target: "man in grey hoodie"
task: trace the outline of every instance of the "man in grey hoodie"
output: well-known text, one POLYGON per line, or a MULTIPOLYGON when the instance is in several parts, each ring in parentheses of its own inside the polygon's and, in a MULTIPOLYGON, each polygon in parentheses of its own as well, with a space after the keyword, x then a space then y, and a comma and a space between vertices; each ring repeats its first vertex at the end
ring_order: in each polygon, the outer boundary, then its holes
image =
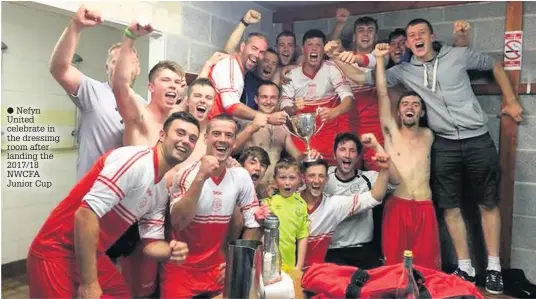
MULTIPOLYGON (((488 132, 486 115, 482 110, 472 90, 467 70, 493 70, 494 77, 504 96, 504 106, 500 116, 507 115, 517 122, 522 121, 522 109, 500 62, 496 62, 489 56, 466 47, 432 46, 435 37, 431 24, 423 19, 414 19, 406 25, 407 46, 414 54, 409 62, 404 62, 387 70, 386 75, 389 87, 402 84, 407 88, 417 92, 427 105, 429 125, 436 135, 432 149, 433 153, 432 166, 434 170, 432 189, 440 207, 445 209, 445 218, 458 258, 458 269, 453 273, 464 279, 474 282, 475 271, 471 262, 466 237, 466 228, 459 208, 462 195, 462 183, 469 183, 480 207, 482 226, 488 254, 488 265, 486 273, 486 289, 489 293, 498 294, 503 292, 503 286, 499 256, 500 230, 500 216, 497 204, 499 199, 498 188, 500 177, 500 169, 496 147, 488 132)), ((369 72, 364 73, 340 61, 330 49, 326 49, 327 54, 331 54, 334 61, 352 81, 373 84, 373 75, 369 72)))

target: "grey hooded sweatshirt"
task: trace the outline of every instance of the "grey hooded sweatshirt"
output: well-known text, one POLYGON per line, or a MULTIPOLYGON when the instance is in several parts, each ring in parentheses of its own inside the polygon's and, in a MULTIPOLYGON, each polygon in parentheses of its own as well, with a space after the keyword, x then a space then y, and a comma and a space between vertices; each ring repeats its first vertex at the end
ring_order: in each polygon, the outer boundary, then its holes
MULTIPOLYGON (((419 94, 426 104, 429 126, 438 136, 452 140, 465 139, 480 136, 488 132, 487 124, 488 120, 487 116, 483 111, 472 89, 467 70, 493 70, 495 61, 489 56, 466 47, 452 47, 443 45, 435 58, 428 62, 423 63, 413 56, 409 62, 404 62, 385 71, 389 88, 402 83, 408 90, 412 90, 419 94)), ((372 72, 366 72, 367 83, 373 83, 372 72)))

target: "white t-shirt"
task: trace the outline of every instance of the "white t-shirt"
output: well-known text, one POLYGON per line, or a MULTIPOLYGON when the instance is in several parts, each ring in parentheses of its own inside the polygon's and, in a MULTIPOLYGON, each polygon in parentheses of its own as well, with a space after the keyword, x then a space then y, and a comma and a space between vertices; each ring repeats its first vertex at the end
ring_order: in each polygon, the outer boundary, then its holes
POLYGON ((319 201, 317 206, 313 210, 308 211, 310 224, 307 253, 305 261, 305 267, 309 266, 315 263, 321 263, 323 262, 332 237, 335 230, 340 223, 347 218, 364 211, 369 210, 381 203, 372 197, 371 192, 369 191, 359 194, 355 194, 350 196, 338 195, 329 196, 324 193, 323 198, 319 201))
MULTIPOLYGON (((77 139, 79 147, 77 161, 77 180, 81 179, 90 169, 98 158, 108 151, 122 146, 123 142, 123 133, 124 127, 122 118, 118 111, 114 94, 108 82, 101 82, 84 75, 82 75, 81 82, 76 95, 68 95, 79 110, 78 121, 79 125, 77 139)), ((145 105, 146 101, 141 96, 137 95, 137 100, 145 105)))

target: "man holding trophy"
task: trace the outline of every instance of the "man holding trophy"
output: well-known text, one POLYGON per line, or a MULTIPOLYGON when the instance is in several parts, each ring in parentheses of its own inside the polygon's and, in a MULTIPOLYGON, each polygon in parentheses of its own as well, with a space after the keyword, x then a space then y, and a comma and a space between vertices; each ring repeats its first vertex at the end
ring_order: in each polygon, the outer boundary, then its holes
POLYGON ((330 164, 334 164, 332 149, 333 140, 337 133, 348 130, 347 112, 352 108, 354 98, 350 87, 342 73, 331 61, 324 60, 324 46, 326 42, 326 36, 319 30, 314 29, 305 33, 303 40, 304 61, 303 66, 298 67, 289 72, 286 76, 292 81, 282 86, 281 110, 286 111, 291 117, 291 126, 295 133, 293 141, 301 152, 309 151, 311 147, 317 150, 330 164))

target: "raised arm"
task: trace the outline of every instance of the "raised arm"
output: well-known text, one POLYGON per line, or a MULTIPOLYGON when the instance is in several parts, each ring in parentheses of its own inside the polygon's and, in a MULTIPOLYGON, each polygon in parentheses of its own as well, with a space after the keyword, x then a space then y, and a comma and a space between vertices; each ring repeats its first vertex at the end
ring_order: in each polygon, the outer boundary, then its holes
POLYGON ((135 58, 134 47, 135 40, 138 38, 148 34, 153 30, 151 25, 141 24, 134 20, 125 30, 123 39, 116 65, 112 78, 112 88, 116 101, 119 112, 126 124, 141 120, 141 106, 137 103, 136 94, 131 87, 132 79, 133 63, 135 58))
MULTIPOLYGON (((379 143, 373 133, 366 133, 361 136, 361 141, 364 146, 372 149, 376 153, 382 155, 387 153, 383 147, 379 143)), ((393 185, 393 186, 401 184, 401 178, 399 173, 394 163, 389 163, 389 169, 388 167, 389 177, 389 184, 393 185)))
POLYGON ((461 48, 460 51, 463 51, 463 57, 465 64, 467 70, 471 69, 478 70, 493 70, 494 77, 502 92, 504 100, 504 107, 501 112, 501 115, 510 115, 516 122, 520 122, 523 119, 522 114, 523 110, 514 91, 511 83, 501 63, 495 61, 488 55, 474 50, 470 48, 461 48))
POLYGON ((72 65, 72 61, 80 38, 81 32, 84 28, 96 26, 102 22, 99 12, 87 10, 82 4, 62 34, 55 47, 52 54, 49 65, 49 70, 51 74, 60 85, 71 95, 76 95, 80 86, 82 74, 77 68, 72 65))
POLYGON ((336 23, 333 29, 329 34, 328 36, 328 40, 339 40, 342 34, 343 29, 348 19, 350 14, 348 10, 345 8, 338 8, 336 11, 336 23))
POLYGON ((382 55, 387 55, 389 52, 389 44, 377 44, 376 47, 377 62, 375 75, 376 77, 376 87, 378 102, 379 116, 383 134, 389 138, 392 138, 392 134, 393 134, 398 130, 397 123, 392 114, 391 105, 388 92, 386 74, 385 66, 385 62, 382 55))
POLYGON ((258 23, 261 19, 261 13, 252 9, 247 11, 247 12, 238 24, 231 34, 225 46, 225 52, 229 54, 235 54, 241 41, 247 26, 258 23))
POLYGON ((200 195, 205 181, 219 168, 219 162, 215 157, 206 155, 200 161, 190 167, 186 168, 182 171, 176 174, 171 192, 171 210, 170 212, 172 225, 175 231, 180 231, 184 229, 188 226, 195 216, 200 195), (198 172, 194 175, 192 171, 195 171, 196 167, 200 168, 198 172), (197 163, 201 163, 198 167, 197 163))
POLYGON ((325 46, 325 53, 337 66, 343 73, 347 78, 357 83, 364 84, 368 84, 366 74, 361 70, 356 68, 349 64, 345 63, 339 59, 338 55, 340 54, 340 42, 336 41, 329 41, 325 46))
POLYGON ((461 20, 454 22, 454 41, 453 46, 456 47, 468 47, 470 46, 469 29, 471 28, 470 24, 467 21, 461 20))
POLYGON ((245 144, 249 141, 254 134, 267 125, 267 115, 262 113, 257 113, 254 120, 247 125, 237 136, 235 144, 233 150, 233 154, 236 154, 240 152, 245 144))

